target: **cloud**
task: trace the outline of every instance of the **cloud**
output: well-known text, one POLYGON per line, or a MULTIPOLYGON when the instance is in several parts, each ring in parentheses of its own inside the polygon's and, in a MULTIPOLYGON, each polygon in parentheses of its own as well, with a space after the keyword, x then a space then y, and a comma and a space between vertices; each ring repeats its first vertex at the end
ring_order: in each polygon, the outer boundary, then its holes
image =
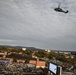
POLYGON ((69 0, 65 1, 67 0, 1 0, 0 3, 0 44, 18 45, 29 46, 40 47, 38 48, 60 49, 65 50, 63 49, 69 50, 76 49, 75 47, 76 43, 76 20, 75 22, 76 14, 76 8, 75 10, 76 5, 76 1, 74 0, 73 1, 69 0), (61 7, 65 10, 69 9, 69 13, 68 14, 60 13, 54 11, 54 8, 58 6, 59 3, 61 3, 61 7), (9 40, 13 40, 9 42, 9 40))

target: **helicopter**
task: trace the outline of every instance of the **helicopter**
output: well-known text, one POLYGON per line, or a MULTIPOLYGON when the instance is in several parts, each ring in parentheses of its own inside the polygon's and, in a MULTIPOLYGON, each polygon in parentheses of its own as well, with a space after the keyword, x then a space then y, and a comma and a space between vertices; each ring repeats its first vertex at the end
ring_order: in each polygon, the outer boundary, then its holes
POLYGON ((58 5, 58 7, 53 9, 57 12, 61 12, 65 13, 65 14, 69 12, 68 10, 64 11, 61 7, 60 9, 60 5, 58 5))

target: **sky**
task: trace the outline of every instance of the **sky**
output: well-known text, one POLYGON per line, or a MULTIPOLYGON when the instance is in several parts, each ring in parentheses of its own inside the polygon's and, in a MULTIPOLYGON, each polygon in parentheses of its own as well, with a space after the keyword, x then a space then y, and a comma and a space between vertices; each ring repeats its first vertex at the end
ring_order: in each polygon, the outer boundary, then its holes
POLYGON ((0 45, 6 45, 17 46, 34 47, 44 49, 62 50, 75 50, 76 52, 76 0, 0 0, 0 45), (70 11, 66 14, 61 12, 58 12, 54 11, 54 8, 58 7, 59 4, 61 8, 66 11, 66 10, 70 11))

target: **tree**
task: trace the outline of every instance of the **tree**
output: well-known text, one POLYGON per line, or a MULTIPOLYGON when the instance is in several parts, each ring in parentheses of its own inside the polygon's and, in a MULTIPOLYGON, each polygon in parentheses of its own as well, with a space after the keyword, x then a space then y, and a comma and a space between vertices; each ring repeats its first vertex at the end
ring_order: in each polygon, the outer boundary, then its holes
POLYGON ((14 59, 13 62, 17 62, 17 59, 14 59))
POLYGON ((27 59, 26 58, 25 63, 29 63, 29 59, 27 59))

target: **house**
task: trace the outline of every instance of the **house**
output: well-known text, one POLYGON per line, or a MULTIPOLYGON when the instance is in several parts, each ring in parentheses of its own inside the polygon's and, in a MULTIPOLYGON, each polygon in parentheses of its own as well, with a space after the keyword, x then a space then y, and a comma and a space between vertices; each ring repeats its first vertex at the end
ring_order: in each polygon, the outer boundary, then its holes
POLYGON ((46 65, 45 61, 43 61, 38 59, 36 60, 30 60, 29 63, 37 65, 36 66, 36 68, 45 68, 46 66, 46 65))

